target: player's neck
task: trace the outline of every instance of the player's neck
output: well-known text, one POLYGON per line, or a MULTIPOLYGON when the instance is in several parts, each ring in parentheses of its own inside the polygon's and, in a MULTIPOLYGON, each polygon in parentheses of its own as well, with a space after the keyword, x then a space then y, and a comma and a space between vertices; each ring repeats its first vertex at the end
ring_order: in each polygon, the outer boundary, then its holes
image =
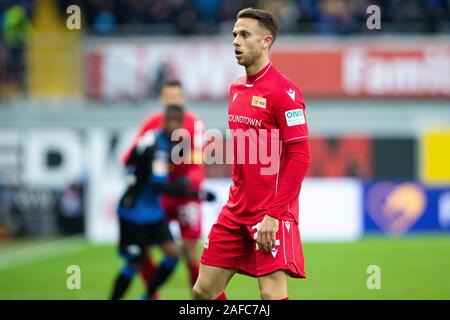
POLYGON ((246 75, 248 76, 252 76, 256 74, 260 71, 266 66, 268 65, 270 61, 268 56, 265 56, 263 57, 251 65, 247 67, 246 68, 246 75))

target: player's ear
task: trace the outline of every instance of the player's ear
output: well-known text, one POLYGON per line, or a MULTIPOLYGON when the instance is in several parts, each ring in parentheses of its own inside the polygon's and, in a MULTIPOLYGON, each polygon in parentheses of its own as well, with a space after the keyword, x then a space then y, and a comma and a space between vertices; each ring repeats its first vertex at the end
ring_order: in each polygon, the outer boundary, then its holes
POLYGON ((264 36, 263 47, 265 49, 269 49, 272 43, 273 39, 273 37, 271 35, 267 34, 264 36))

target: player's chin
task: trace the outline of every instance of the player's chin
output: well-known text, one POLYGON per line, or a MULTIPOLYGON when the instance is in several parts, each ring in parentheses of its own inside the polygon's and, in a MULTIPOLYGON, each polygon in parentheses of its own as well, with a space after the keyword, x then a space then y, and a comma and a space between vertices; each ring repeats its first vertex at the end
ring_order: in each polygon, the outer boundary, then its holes
POLYGON ((236 56, 236 60, 239 65, 245 66, 245 61, 243 57, 241 56, 236 56))

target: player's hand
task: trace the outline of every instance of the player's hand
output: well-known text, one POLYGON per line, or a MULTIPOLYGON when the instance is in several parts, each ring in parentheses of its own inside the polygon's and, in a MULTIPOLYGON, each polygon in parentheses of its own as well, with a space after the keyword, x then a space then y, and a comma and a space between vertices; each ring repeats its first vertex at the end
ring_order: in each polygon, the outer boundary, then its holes
POLYGON ((276 234, 278 230, 279 224, 279 220, 268 215, 265 216, 259 225, 257 229, 257 237, 256 241, 260 249, 266 252, 271 252, 272 248, 274 248, 276 244, 276 234))

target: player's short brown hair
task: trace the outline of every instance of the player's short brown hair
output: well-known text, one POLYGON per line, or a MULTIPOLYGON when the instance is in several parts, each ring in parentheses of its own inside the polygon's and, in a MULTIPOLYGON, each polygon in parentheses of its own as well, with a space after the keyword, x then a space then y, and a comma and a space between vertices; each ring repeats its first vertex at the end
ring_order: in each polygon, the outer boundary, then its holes
POLYGON ((257 20, 264 28, 268 30, 272 37, 272 41, 271 45, 273 44, 277 36, 279 28, 277 22, 274 17, 270 12, 263 10, 252 8, 246 8, 240 11, 239 11, 236 17, 237 19, 244 18, 249 18, 257 20))

